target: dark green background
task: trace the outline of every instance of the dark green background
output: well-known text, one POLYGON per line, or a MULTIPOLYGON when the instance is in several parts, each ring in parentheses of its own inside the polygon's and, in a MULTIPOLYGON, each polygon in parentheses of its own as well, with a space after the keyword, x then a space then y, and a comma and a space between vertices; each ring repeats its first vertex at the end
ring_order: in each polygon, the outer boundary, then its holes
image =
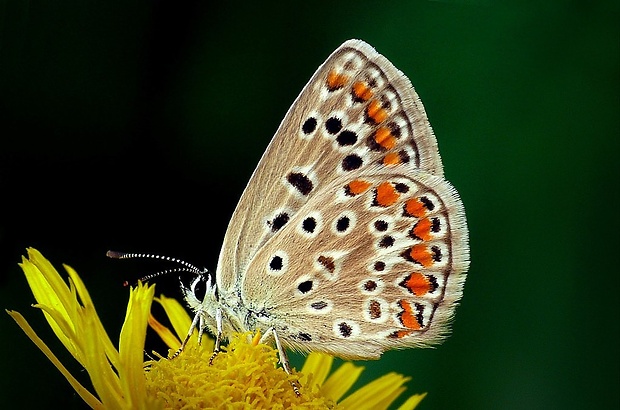
MULTIPOLYGON (((618 270, 618 149, 620 106, 620 8, 617 1, 553 1, 533 2, 473 1, 392 1, 207 3, 70 1, 48 2, 0 1, 0 298, 2 307, 23 312, 63 360, 70 361, 30 304, 34 301, 16 264, 28 246, 35 246, 55 264, 69 263, 82 274, 111 334, 118 335, 128 295, 121 281, 152 270, 152 266, 105 259, 106 249, 158 252, 214 268, 226 225, 242 189, 288 107, 319 64, 346 38, 363 38, 410 77, 423 101, 438 139, 447 177, 458 188, 466 208, 471 236, 471 267, 452 335, 439 349, 387 352, 379 362, 366 362, 365 381, 391 370, 412 376, 407 393, 429 392, 420 409, 511 409, 618 408, 620 404, 618 270)), ((71 388, 7 315, 1 314, 1 407, 82 406, 71 388)), ((176 278, 158 280, 158 289, 174 293, 176 278)), ((85 373, 72 364, 73 373, 85 381, 85 373)))

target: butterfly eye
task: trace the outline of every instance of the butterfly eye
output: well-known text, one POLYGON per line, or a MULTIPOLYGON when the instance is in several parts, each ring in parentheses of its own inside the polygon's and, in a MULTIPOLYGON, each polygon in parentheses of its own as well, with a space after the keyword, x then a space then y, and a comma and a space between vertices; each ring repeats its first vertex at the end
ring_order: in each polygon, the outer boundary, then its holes
POLYGON ((209 279, 199 274, 194 280, 191 285, 191 290, 195 297, 200 301, 204 300, 206 294, 209 287, 208 281, 209 279))

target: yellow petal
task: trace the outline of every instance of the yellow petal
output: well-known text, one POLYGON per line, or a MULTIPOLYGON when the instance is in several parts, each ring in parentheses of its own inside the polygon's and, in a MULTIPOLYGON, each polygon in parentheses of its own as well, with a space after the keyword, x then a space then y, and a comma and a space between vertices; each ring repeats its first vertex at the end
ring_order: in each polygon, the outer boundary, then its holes
MULTIPOLYGON (((48 321, 48 323, 54 323, 61 333, 69 339, 72 340, 76 340, 76 335, 77 333, 73 321, 70 322, 66 319, 71 319, 64 315, 60 312, 46 305, 42 304, 33 304, 32 307, 40 309, 44 314, 48 321)), ((72 345, 75 351, 73 356, 80 356, 81 349, 74 342, 72 345)), ((75 358, 81 362, 81 358, 77 357, 75 358)))
MULTIPOLYGON (((28 248, 28 259, 22 256, 22 262, 20 265, 25 275, 29 285, 38 304, 46 306, 57 312, 67 325, 73 327, 73 321, 68 311, 73 311, 73 300, 71 292, 66 284, 51 264, 36 249, 28 248)), ((48 313, 44 311, 44 315, 50 326, 58 338, 67 349, 77 360, 82 362, 72 340, 67 335, 64 330, 60 328, 57 320, 51 318, 48 313)))
POLYGON ((145 343, 147 323, 154 294, 154 287, 138 283, 137 287, 131 290, 125 321, 122 328, 119 343, 120 366, 117 370, 125 398, 132 408, 144 408, 147 404, 145 377, 143 367, 143 352, 145 343))
POLYGON ((99 318, 91 298, 87 289, 80 277, 74 269, 67 265, 63 265, 69 276, 85 309, 89 309, 90 314, 94 317, 94 325, 99 339, 99 343, 103 344, 106 355, 114 367, 117 368, 119 364, 119 356, 118 351, 112 342, 99 318))
POLYGON ((176 350, 181 346, 181 342, 172 332, 172 331, 161 323, 150 313, 148 321, 149 326, 155 331, 166 344, 170 349, 176 350))
MULTIPOLYGON (((190 328, 192 321, 185 308, 175 299, 166 297, 162 294, 160 297, 155 299, 164 309, 167 316, 179 339, 183 340, 186 336, 189 328, 190 328)), ((195 335, 191 339, 197 340, 195 335)))
POLYGON ((311 352, 307 357, 301 372, 306 376, 312 375, 311 383, 322 386, 330 371, 334 360, 333 356, 324 353, 316 352, 311 352))
POLYGON ((375 410, 386 409, 405 389, 402 385, 410 379, 396 373, 391 372, 367 384, 353 393, 342 401, 340 404, 344 409, 371 409, 375 410))
POLYGON ((125 402, 118 375, 110 364, 106 355, 104 346, 101 342, 100 336, 97 330, 97 324, 98 320, 91 312, 95 309, 92 307, 85 307, 78 332, 80 336, 80 342, 83 347, 83 354, 84 366, 88 373, 93 387, 105 408, 122 408, 125 402))
POLYGON ((428 393, 425 393, 421 394, 417 394, 412 396, 403 403, 397 410, 414 410, 426 395, 428 393))
POLYGON ((340 400, 353 385, 357 380, 364 369, 364 367, 355 365, 349 362, 345 362, 334 372, 329 377, 322 386, 321 391, 325 396, 335 401, 336 402, 340 400))
POLYGON ((102 403, 76 380, 51 351, 47 345, 39 338, 22 315, 18 312, 6 310, 7 312, 16 322, 25 333, 56 367, 71 385, 79 396, 84 400, 86 404, 92 408, 97 409, 103 408, 102 403))

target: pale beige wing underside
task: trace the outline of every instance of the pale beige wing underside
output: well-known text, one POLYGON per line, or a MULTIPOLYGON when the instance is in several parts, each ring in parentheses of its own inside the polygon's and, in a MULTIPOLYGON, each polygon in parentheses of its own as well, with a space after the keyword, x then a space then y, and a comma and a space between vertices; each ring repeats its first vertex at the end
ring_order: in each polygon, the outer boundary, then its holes
POLYGON ((315 73, 287 113, 246 187, 229 224, 220 255, 216 275, 219 288, 225 291, 239 285, 239 279, 245 275, 250 262, 258 250, 308 201, 337 179, 362 172, 370 167, 385 169, 395 173, 409 174, 411 170, 420 169, 438 176, 444 175, 435 138, 422 105, 409 80, 384 57, 363 41, 350 39, 337 49, 315 73))
POLYGON ((455 190, 442 178, 420 171, 410 172, 406 175, 371 169, 352 178, 340 177, 311 199, 258 251, 248 267, 242 288, 243 303, 253 312, 264 312, 266 326, 275 328, 286 345, 295 349, 324 351, 346 358, 375 358, 388 348, 421 347, 437 344, 447 335, 456 304, 460 298, 468 264, 467 228, 462 204, 455 190))

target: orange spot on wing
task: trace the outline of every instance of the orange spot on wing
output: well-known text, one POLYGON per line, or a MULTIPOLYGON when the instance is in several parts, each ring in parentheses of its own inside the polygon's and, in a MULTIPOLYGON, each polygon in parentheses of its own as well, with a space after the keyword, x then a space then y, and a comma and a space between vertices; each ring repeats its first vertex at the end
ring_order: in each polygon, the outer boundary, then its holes
POLYGON ((375 140, 377 144, 386 149, 392 149, 396 144, 396 138, 391 134, 391 130, 387 127, 380 127, 375 134, 375 140))
POLYGON ((355 96, 356 97, 361 100, 366 101, 371 98, 372 94, 372 93, 371 89, 363 82, 359 81, 353 85, 353 92, 355 96))
POLYGON ((417 296, 423 296, 431 290, 431 283, 425 275, 416 272, 409 275, 405 282, 401 284, 407 288, 407 289, 417 296))
POLYGON ((413 232, 416 237, 426 241, 431 239, 430 229, 431 231, 432 224, 429 218, 424 218, 417 222, 413 229, 413 232))
POLYGON ((413 331, 405 330, 398 330, 400 331, 396 331, 388 336, 388 337, 392 338, 396 338, 398 339, 403 338, 411 334, 412 332, 413 331))
POLYGON ((327 79, 327 86, 330 91, 334 91, 343 87, 347 83, 349 79, 346 75, 338 73, 333 70, 328 73, 327 79))
POLYGON ((362 193, 366 191, 371 185, 371 183, 363 180, 353 180, 355 181, 351 181, 348 185, 349 192, 354 195, 357 195, 362 193))
POLYGON ((422 327, 421 326, 416 317, 413 309, 411 305, 408 301, 404 300, 400 300, 399 303, 400 307, 404 310, 400 314, 400 319, 402 324, 409 329, 418 330, 422 327))
POLYGON ((372 100, 369 104, 366 110, 367 117, 371 119, 377 124, 382 122, 386 119, 388 114, 386 110, 382 108, 381 104, 376 100, 372 100))
POLYGON ((418 244, 413 246, 410 250, 410 257, 416 262, 420 263, 422 266, 427 267, 431 266, 433 263, 432 255, 427 246, 423 244, 418 244))
POLYGON ((409 216, 420 217, 424 216, 427 210, 423 202, 416 198, 406 200, 405 207, 405 211, 409 216))
POLYGON ((386 165, 396 165, 400 163, 401 163, 401 159, 399 153, 393 152, 386 154, 383 159, 383 164, 386 165))
POLYGON ((399 195, 392 184, 388 182, 383 182, 377 187, 376 194, 376 203, 381 206, 385 207, 393 205, 398 199, 399 195))

